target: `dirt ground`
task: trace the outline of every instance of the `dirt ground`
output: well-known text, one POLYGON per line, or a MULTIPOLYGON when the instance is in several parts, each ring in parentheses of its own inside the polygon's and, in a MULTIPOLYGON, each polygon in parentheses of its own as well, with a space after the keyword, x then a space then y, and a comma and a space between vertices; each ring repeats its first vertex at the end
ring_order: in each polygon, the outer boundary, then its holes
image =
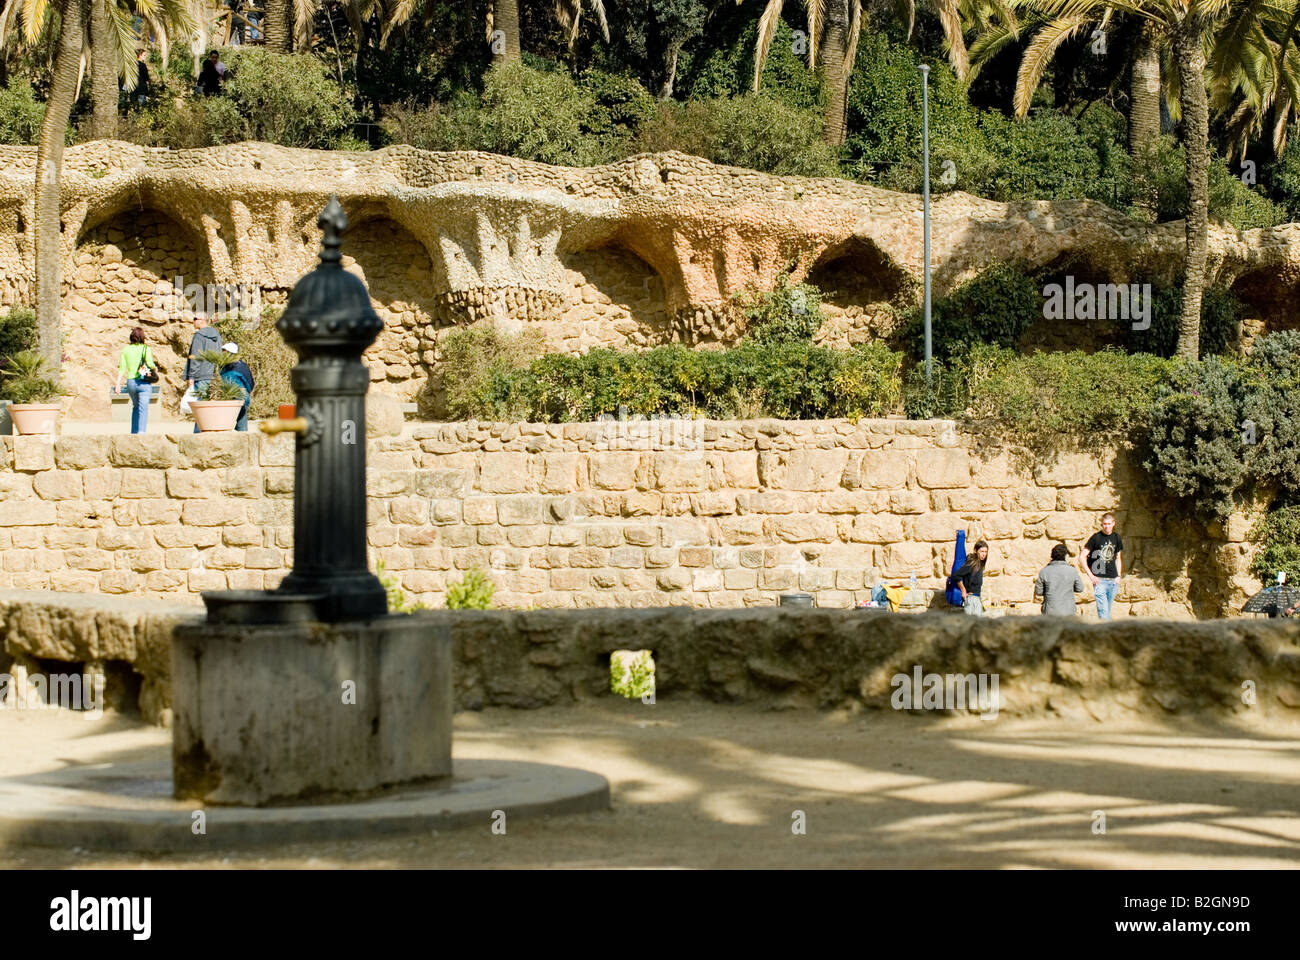
MULTIPOLYGON (((585 768, 609 779, 613 803, 609 812, 534 820, 508 818, 505 835, 478 828, 370 842, 326 842, 237 853, 149 856, 17 847, 0 849, 0 870, 25 867, 376 868, 576 867, 633 868, 1271 868, 1300 866, 1300 727, 1238 729, 1207 723, 1105 725, 1097 722, 918 717, 888 713, 769 712, 695 702, 630 703, 611 699, 589 705, 528 711, 498 709, 456 715, 455 756, 527 760, 585 768), (1094 832, 1099 810, 1105 814, 1105 833, 1094 832)), ((64 711, 0 711, 0 779, 117 757, 169 750, 171 733, 110 712, 97 720, 64 711)))

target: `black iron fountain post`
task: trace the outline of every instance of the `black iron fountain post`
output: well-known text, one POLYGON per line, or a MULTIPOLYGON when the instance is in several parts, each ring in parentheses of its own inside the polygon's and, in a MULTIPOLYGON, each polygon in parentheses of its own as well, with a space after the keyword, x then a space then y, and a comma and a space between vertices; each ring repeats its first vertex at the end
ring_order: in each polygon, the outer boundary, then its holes
POLYGON ((382 321, 374 311, 363 282, 342 268, 340 246, 348 220, 336 197, 332 197, 317 221, 325 234, 319 265, 295 285, 287 307, 275 327, 297 353, 300 361, 290 376, 297 398, 297 420, 264 423, 264 431, 296 430, 294 540, 293 568, 278 588, 285 593, 324 595, 317 605, 319 618, 328 622, 382 615, 388 610, 385 589, 368 567, 367 551, 365 398, 370 378, 360 356, 382 330, 382 321))

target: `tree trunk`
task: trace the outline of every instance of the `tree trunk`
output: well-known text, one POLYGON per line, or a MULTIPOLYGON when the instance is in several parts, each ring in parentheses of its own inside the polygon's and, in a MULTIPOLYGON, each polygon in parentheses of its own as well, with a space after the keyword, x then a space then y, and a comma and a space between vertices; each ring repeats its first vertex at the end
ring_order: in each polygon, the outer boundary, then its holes
POLYGON ((828 12, 826 25, 820 50, 827 83, 827 99, 825 113, 824 140, 832 146, 842 145, 846 137, 846 110, 848 78, 843 70, 847 59, 847 44, 848 24, 835 14, 828 12))
POLYGON ((520 24, 518 0, 494 0, 493 34, 491 39, 494 64, 508 62, 521 62, 522 58, 520 38, 520 24))
POLYGON ((1188 207, 1185 225, 1186 245, 1182 302, 1176 354, 1189 359, 1198 359, 1202 299, 1207 261, 1209 136, 1208 106, 1204 76, 1205 60, 1201 35, 1205 26, 1200 16, 1191 14, 1179 25, 1174 37, 1175 53, 1180 79, 1188 196, 1188 207))
POLYGON ((66 132, 76 90, 83 40, 84 0, 64 0, 61 4, 61 26, 54 61, 51 87, 39 136, 35 192, 35 264, 38 349, 55 371, 60 369, 62 352, 60 310, 62 247, 60 178, 66 132))
POLYGON ((111 139, 116 137, 118 124, 118 107, 117 60, 113 30, 107 5, 108 0, 90 0, 89 19, 92 60, 91 86, 92 110, 91 139, 111 139))
POLYGON ((1153 183, 1144 169, 1143 159, 1158 141, 1161 131, 1162 90, 1161 86, 1160 35, 1152 24, 1146 23, 1141 28, 1131 66, 1130 89, 1129 138, 1130 152, 1137 164, 1137 174, 1134 181, 1134 205, 1154 220, 1157 204, 1153 183))
POLYGON ((675 81, 675 77, 680 51, 685 41, 674 41, 668 48, 664 62, 664 72, 663 81, 660 92, 660 99, 669 100, 673 97, 675 81))
POLYGON ((290 10, 291 0, 267 0, 263 26, 266 49, 285 52, 292 50, 292 22, 290 10))

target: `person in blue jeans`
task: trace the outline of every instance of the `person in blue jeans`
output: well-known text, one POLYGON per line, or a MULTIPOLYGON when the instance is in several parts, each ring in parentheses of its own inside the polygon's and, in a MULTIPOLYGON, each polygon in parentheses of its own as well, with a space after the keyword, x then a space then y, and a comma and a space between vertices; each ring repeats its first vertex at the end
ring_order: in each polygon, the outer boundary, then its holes
POLYGON ((1123 541, 1115 529, 1115 516, 1108 512, 1102 516, 1101 531, 1093 534, 1083 546, 1080 552, 1080 565, 1093 583, 1097 611, 1100 620, 1108 622, 1111 618, 1112 606, 1118 591, 1118 584, 1122 574, 1122 559, 1123 541))
POLYGON ((119 362, 118 376, 114 391, 120 395, 125 378, 128 393, 132 401, 131 434, 139 434, 147 432, 149 405, 154 386, 147 377, 152 374, 156 375, 157 365, 145 340, 145 335, 142 327, 135 327, 131 332, 128 345, 122 351, 119 362))

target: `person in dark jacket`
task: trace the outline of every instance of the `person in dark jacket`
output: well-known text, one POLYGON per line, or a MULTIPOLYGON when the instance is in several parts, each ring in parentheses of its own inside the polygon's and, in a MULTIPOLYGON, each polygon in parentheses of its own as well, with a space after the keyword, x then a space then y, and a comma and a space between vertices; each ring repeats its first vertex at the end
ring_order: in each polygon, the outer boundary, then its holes
MULTIPOLYGON (((241 360, 235 360, 222 368, 221 377, 239 387, 243 394, 243 403, 235 429, 239 431, 248 431, 248 415, 251 404, 251 395, 255 386, 255 382, 251 369, 241 360)), ((222 350, 234 355, 238 354, 239 350, 238 345, 232 342, 228 342, 222 345, 222 350)))
MULTIPOLYGON (((199 315, 193 319, 196 330, 191 342, 184 374, 188 388, 193 387, 201 399, 208 383, 216 373, 214 363, 199 358, 204 352, 221 350, 223 344, 221 335, 215 326, 208 325, 207 317, 199 315)), ((197 422, 194 431, 199 432, 197 422)))
POLYGON ((1051 549, 1051 562, 1038 573, 1034 585, 1034 595, 1043 597, 1041 610, 1044 615, 1075 616, 1077 611, 1074 595, 1086 591, 1086 585, 1076 569, 1067 562, 1068 549, 1064 543, 1059 543, 1051 549))
POLYGON ((202 65, 197 83, 198 89, 203 95, 210 96, 219 93, 224 79, 225 65, 220 62, 217 50, 212 50, 202 65))
POLYGON ((989 551, 988 544, 981 539, 975 544, 974 551, 968 555, 966 563, 954 574, 954 579, 960 588, 963 600, 963 609, 966 614, 974 616, 983 616, 983 608, 981 596, 983 577, 989 551))

